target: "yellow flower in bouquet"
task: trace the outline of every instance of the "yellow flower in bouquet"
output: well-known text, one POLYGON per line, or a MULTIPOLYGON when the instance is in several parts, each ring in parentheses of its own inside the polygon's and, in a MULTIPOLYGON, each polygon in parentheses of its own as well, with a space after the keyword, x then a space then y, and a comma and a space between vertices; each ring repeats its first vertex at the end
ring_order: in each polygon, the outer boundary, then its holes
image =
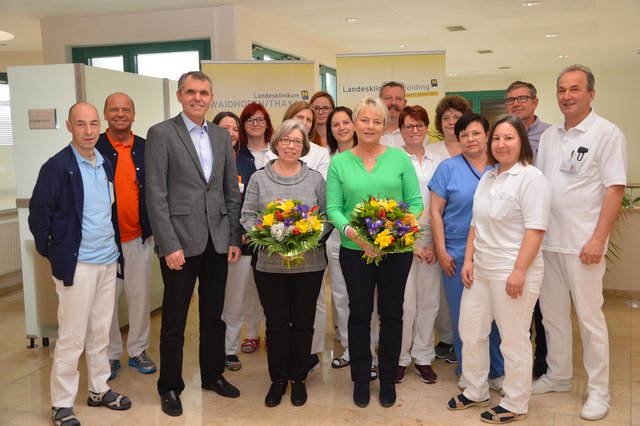
POLYGON ((393 243, 394 239, 394 238, 391 234, 389 229, 385 229, 385 230, 378 234, 375 239, 374 241, 374 245, 379 249, 383 249, 389 246, 393 243))
POLYGON ((351 219, 349 223, 359 237, 376 248, 381 253, 373 258, 363 253, 363 258, 368 263, 375 262, 377 265, 384 255, 394 253, 412 252, 415 240, 420 231, 420 227, 414 215, 410 212, 408 204, 389 198, 383 198, 377 199, 370 195, 369 198, 355 206, 351 219))
POLYGON ((308 220, 304 219, 303 219, 294 223, 295 227, 297 227, 300 233, 308 233, 310 229, 312 229, 310 224, 308 220))
POLYGON ((265 214, 262 219, 262 224, 265 226, 272 226, 274 222, 275 216, 275 215, 271 213, 269 214, 265 214))
POLYGON ((267 203, 266 210, 259 213, 254 228, 246 234, 250 241, 250 246, 255 249, 266 250, 269 255, 278 254, 283 257, 283 265, 289 267, 302 263, 304 259, 304 253, 310 250, 317 250, 320 246, 319 239, 323 229, 322 219, 318 217, 318 206, 311 207, 303 204, 298 200, 284 200, 278 199, 267 203))

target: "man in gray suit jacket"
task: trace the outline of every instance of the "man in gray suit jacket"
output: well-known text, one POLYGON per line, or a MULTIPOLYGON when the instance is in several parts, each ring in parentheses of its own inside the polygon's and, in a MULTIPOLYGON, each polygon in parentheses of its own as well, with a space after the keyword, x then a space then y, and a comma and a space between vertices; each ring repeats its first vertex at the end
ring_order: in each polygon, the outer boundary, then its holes
POLYGON ((188 309, 197 277, 199 284, 200 345, 199 352, 202 389, 212 390, 225 397, 239 397, 239 391, 222 377, 225 363, 225 325, 221 318, 223 306, 228 262, 235 262, 240 258, 241 228, 239 223, 240 197, 235 163, 229 133, 204 119, 213 99, 212 82, 206 74, 196 71, 183 74, 179 79, 177 97, 183 108, 182 114, 149 128, 147 136, 146 155, 146 197, 149 216, 154 235, 164 283, 160 345, 160 374, 157 386, 161 399, 162 409, 167 415, 176 416, 183 414, 179 396, 185 386, 182 377, 184 334, 188 309))

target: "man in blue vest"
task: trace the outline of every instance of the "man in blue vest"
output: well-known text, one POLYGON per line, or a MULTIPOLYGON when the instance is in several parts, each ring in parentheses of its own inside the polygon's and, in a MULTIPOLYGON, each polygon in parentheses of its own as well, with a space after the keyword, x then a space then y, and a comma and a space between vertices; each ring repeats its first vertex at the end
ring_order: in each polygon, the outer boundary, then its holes
POLYGON ((56 343, 50 382, 53 420, 55 424, 69 426, 80 424, 73 411, 79 380, 78 361, 84 350, 87 365, 89 396, 87 404, 94 407, 101 406, 116 410, 128 410, 132 402, 126 397, 111 390, 107 384, 110 372, 107 348, 113 312, 119 254, 117 232, 112 223, 113 183, 113 169, 94 148, 100 132, 100 122, 96 108, 81 101, 70 108, 66 127, 72 135, 72 142, 42 165, 30 202, 28 223, 38 252, 50 261, 58 299, 58 338, 56 343))

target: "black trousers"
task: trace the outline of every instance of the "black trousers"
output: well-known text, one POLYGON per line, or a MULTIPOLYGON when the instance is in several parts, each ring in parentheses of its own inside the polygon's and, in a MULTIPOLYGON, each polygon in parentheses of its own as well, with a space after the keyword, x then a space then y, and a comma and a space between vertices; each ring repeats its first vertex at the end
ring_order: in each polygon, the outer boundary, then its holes
POLYGON ((369 382, 372 359, 370 348, 370 323, 373 310, 374 293, 377 285, 378 293, 378 311, 380 318, 380 333, 378 353, 379 365, 379 378, 381 382, 395 382, 401 348, 403 323, 403 307, 405 288, 413 257, 412 253, 393 254, 385 256, 377 266, 373 263, 368 265, 361 258, 363 252, 340 247, 339 259, 341 267, 345 279, 349 300, 348 336, 351 372, 353 382, 369 382))
POLYGON ((533 325, 535 328, 536 335, 535 340, 534 367, 534 371, 538 374, 545 374, 548 368, 546 360, 547 350, 545 331, 542 321, 543 317, 539 306, 539 302, 536 302, 533 315, 533 325))
POLYGON ((298 381, 305 380, 310 366, 310 355, 314 330, 314 324, 316 305, 324 274, 324 270, 312 272, 287 274, 283 273, 270 273, 254 270, 254 276, 259 296, 266 320, 266 336, 268 343, 268 370, 272 382, 286 382, 290 380, 298 381))
POLYGON ((199 344, 199 358, 201 379, 202 383, 209 383, 217 379, 224 372, 225 360, 225 338, 226 326, 222 319, 227 272, 227 255, 216 252, 210 237, 208 243, 202 254, 188 258, 180 271, 168 269, 164 258, 160 259, 160 264, 164 285, 160 339, 160 371, 157 388, 161 395, 172 390, 180 394, 185 386, 182 377, 184 334, 189 307, 197 277, 198 281, 200 335, 199 344))

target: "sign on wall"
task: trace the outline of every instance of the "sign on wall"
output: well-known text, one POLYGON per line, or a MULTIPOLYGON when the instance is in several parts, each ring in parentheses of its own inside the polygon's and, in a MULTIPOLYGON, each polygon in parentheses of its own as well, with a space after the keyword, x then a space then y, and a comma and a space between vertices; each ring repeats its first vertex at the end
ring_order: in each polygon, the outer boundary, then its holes
POLYGON ((337 104, 352 107, 365 96, 378 97, 381 86, 386 82, 393 81, 404 83, 406 92, 407 105, 421 105, 427 110, 432 121, 436 105, 445 94, 444 82, 445 78, 445 51, 439 51, 427 52, 347 54, 336 55, 337 69, 337 104))
POLYGON ((263 104, 267 110, 275 127, 279 124, 287 108, 293 103, 301 100, 308 101, 314 92, 315 82, 315 65, 313 61, 202 61, 202 69, 213 81, 214 102, 208 116, 209 120, 220 111, 231 111, 239 115, 246 105, 252 102, 257 102, 263 104))

